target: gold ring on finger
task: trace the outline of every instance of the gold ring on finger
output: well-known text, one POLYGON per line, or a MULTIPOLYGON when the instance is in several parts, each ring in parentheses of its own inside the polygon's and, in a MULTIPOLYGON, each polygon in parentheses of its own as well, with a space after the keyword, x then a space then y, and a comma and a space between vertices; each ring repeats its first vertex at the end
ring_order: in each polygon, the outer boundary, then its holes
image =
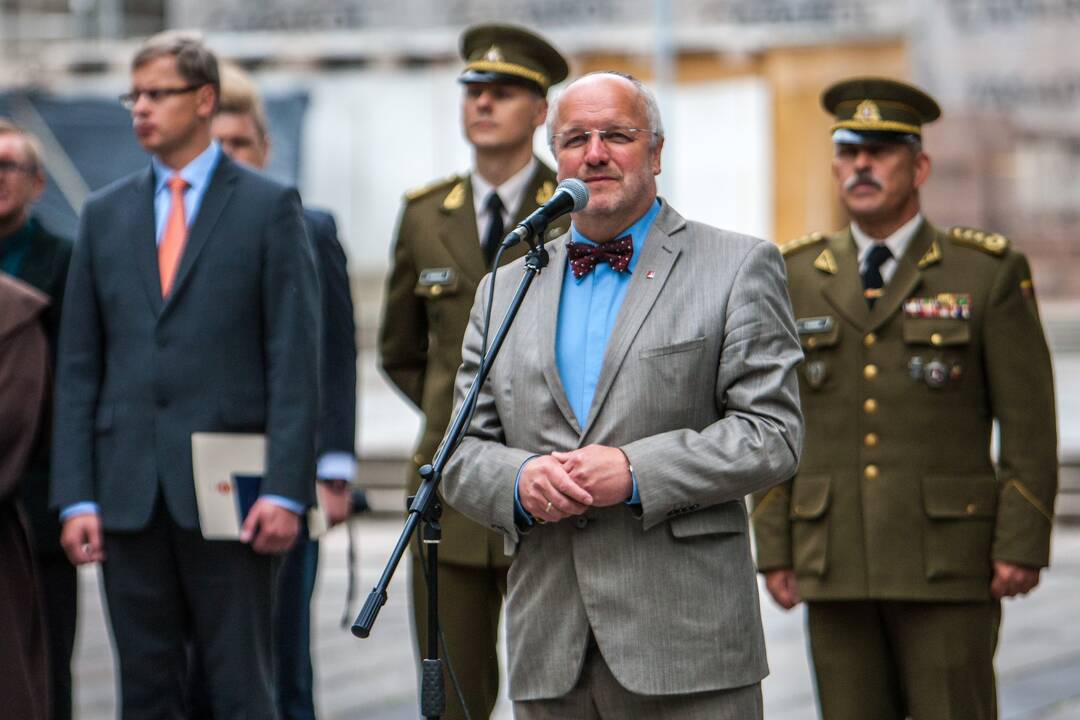
POLYGON ((546 513, 550 513, 553 509, 553 505, 551 501, 548 501, 546 505, 545 510, 546 513))

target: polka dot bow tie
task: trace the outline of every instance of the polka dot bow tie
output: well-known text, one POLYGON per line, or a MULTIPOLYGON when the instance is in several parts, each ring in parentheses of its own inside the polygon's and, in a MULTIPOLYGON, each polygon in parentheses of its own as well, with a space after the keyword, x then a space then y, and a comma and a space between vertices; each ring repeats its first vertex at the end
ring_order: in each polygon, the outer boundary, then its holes
POLYGON ((592 271, 598 263, 607 262, 615 272, 626 272, 633 253, 633 247, 632 236, 627 235, 611 241, 595 245, 584 243, 569 242, 567 246, 571 269, 576 279, 580 279, 592 271))

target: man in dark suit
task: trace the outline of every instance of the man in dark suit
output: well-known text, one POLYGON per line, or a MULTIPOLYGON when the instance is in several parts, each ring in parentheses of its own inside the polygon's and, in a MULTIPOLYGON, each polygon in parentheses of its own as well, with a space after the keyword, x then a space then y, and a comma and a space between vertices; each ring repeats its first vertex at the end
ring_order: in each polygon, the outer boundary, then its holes
MULTIPOLYGON (((462 119, 465 135, 474 150, 474 169, 468 173, 453 176, 407 193, 396 237, 379 339, 380 363, 391 383, 424 414, 425 426, 409 472, 408 491, 415 492, 419 484, 417 468, 431 461, 450 418, 454 376, 461 361, 461 346, 475 290, 491 263, 498 243, 512 227, 552 196, 556 174, 533 154, 533 136, 547 115, 546 89, 567 77, 567 62, 545 40, 522 28, 503 25, 478 25, 462 34, 461 53, 467 64, 459 80, 463 84, 462 119)), ((499 674, 496 643, 509 559, 502 554, 500 536, 444 504, 438 574, 441 626, 450 660, 473 718, 488 717, 498 696, 499 674)), ((420 564, 413 564, 412 589, 418 658, 425 654, 427 631, 426 586, 420 564)), ((447 719, 465 717, 459 702, 447 702, 447 719)), ((523 243, 502 255, 503 263, 521 256, 528 249, 523 243)))
MULTIPOLYGON (((41 152, 34 137, 11 123, 0 119, 0 271, 12 275, 47 295, 51 302, 42 316, 54 366, 64 285, 71 256, 71 242, 47 231, 31 214, 31 207, 44 190, 45 178, 41 152)), ((76 626, 77 586, 75 570, 67 560, 59 543, 60 529, 57 513, 48 507, 50 434, 46 423, 39 433, 22 481, 22 498, 34 540, 33 553, 42 587, 48 633, 51 670, 53 710, 55 720, 69 720, 71 716, 71 662, 76 626)))
POLYGON ((68 310, 62 319, 54 431, 66 440, 53 450, 53 503, 62 509, 62 545, 73 563, 101 562, 117 652, 123 718, 177 717, 181 714, 187 673, 186 647, 193 646, 206 670, 215 718, 276 718, 271 667, 271 605, 276 555, 288 550, 299 532, 301 514, 314 500, 318 303, 317 278, 296 192, 231 162, 211 139, 210 124, 219 96, 217 60, 196 37, 167 32, 149 39, 132 60, 132 90, 121 99, 131 109, 136 138, 153 156, 151 167, 95 193, 84 207, 66 291, 68 310), (200 534, 192 472, 191 435, 198 431, 266 434, 266 467, 259 496, 244 519, 239 542, 208 542, 200 534))
MULTIPOLYGON (((319 497, 331 525, 346 520, 350 511, 351 499, 348 486, 355 476, 356 355, 354 314, 345 253, 338 239, 335 219, 327 212, 304 208, 304 220, 314 249, 320 284, 321 313, 320 400, 317 473, 319 497)), ((310 648, 311 604, 318 564, 318 543, 303 533, 285 558, 280 572, 274 610, 275 675, 278 707, 282 720, 315 720, 313 676, 310 648)), ((236 65, 221 63, 221 102, 212 124, 211 132, 229 158, 260 170, 267 166, 271 142, 264 108, 253 81, 236 65)))

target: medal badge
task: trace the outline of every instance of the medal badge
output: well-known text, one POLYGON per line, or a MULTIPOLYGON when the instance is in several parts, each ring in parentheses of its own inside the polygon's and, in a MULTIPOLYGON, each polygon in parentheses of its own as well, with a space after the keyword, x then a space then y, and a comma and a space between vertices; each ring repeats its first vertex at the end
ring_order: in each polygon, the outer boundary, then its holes
POLYGON ((927 318, 969 320, 971 313, 971 295, 967 293, 941 293, 933 297, 910 298, 904 302, 904 313, 907 318, 927 318))

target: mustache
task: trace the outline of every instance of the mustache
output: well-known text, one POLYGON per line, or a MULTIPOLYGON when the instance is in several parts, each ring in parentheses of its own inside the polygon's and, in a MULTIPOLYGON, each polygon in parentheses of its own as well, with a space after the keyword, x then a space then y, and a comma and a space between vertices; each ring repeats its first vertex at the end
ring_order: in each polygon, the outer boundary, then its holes
POLYGON ((848 191, 860 184, 869 184, 879 190, 883 190, 883 183, 877 179, 871 174, 867 172, 865 173, 857 173, 844 182, 843 190, 848 191))

